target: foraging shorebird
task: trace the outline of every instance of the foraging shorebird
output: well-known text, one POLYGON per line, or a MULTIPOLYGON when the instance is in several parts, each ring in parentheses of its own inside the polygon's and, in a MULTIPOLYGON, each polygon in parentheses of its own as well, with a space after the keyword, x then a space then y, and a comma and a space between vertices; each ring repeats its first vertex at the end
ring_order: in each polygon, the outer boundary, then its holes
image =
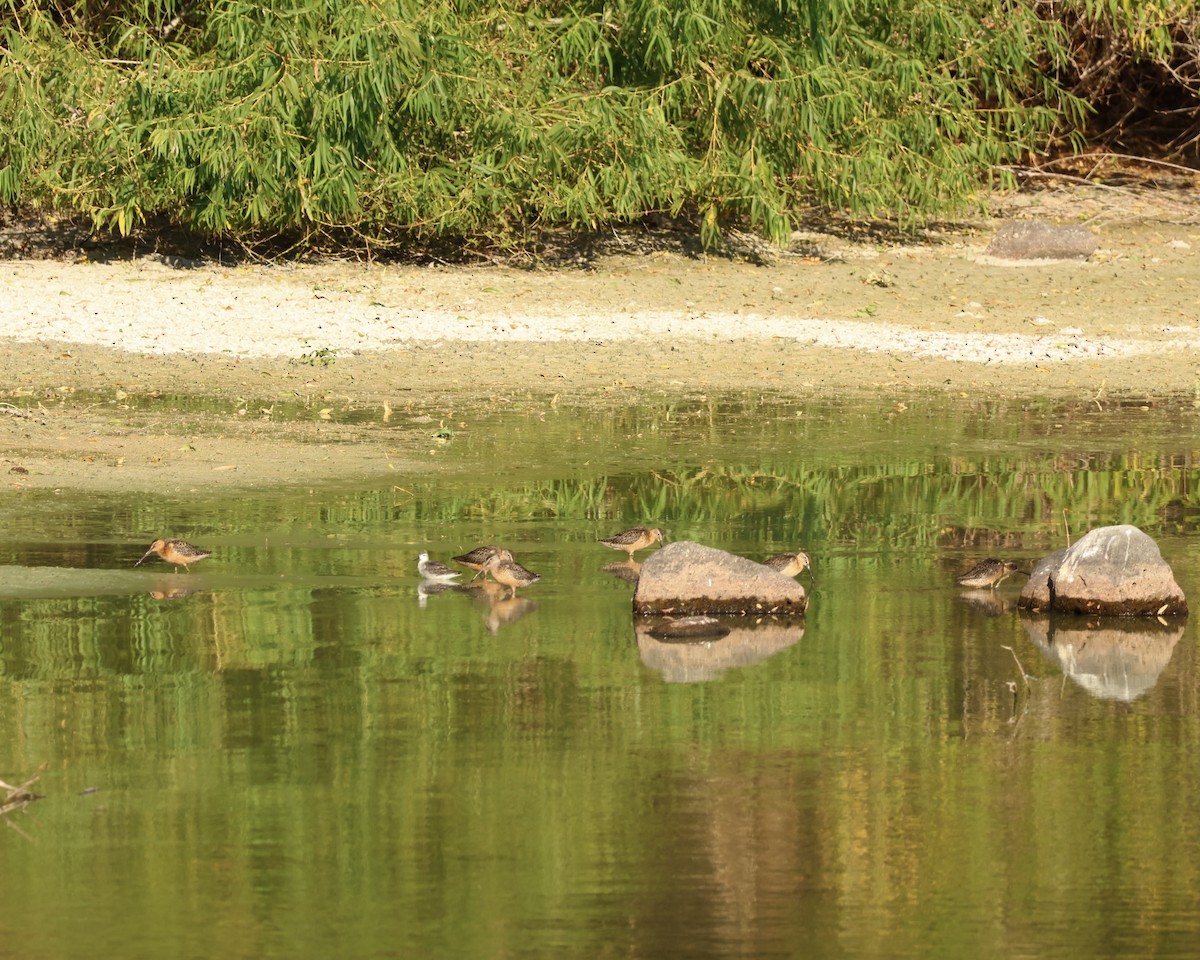
POLYGON ((1015 563, 994 558, 987 558, 977 563, 967 571, 955 579, 960 586, 971 588, 994 588, 1010 575, 1017 572, 1022 572, 1015 563))
POLYGON ((661 529, 654 529, 638 526, 629 529, 610 537, 598 540, 598 542, 612 549, 626 551, 631 561, 636 551, 647 547, 654 543, 663 541, 663 535, 661 529))
POLYGON ((516 588, 530 585, 541 579, 539 575, 528 570, 512 559, 506 559, 497 555, 490 558, 484 565, 484 571, 488 571, 497 582, 509 588, 511 595, 515 595, 516 588))
POLYGON ((185 570, 190 573, 189 565, 212 555, 210 551, 201 549, 182 539, 173 538, 155 540, 146 552, 134 565, 139 565, 150 556, 155 554, 168 563, 172 564, 177 574, 178 566, 183 566, 185 570))
POLYGON ((773 556, 766 560, 763 564, 789 577, 795 577, 806 569, 810 571, 811 577, 811 558, 804 550, 793 553, 784 553, 773 556))
POLYGON ((434 581, 447 582, 461 576, 461 572, 453 569, 437 561, 430 559, 427 552, 423 552, 419 555, 418 564, 418 572, 425 579, 434 581))
POLYGON ((472 580, 484 574, 485 564, 494 556, 498 556, 505 560, 511 561, 513 557, 510 551, 497 545, 489 545, 475 548, 467 553, 452 558, 453 561, 476 571, 476 576, 472 580))

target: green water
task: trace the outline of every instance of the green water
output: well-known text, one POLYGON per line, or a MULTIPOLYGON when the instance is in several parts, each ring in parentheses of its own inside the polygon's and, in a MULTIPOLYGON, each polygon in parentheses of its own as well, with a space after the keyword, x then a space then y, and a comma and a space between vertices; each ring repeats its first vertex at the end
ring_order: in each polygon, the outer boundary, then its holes
POLYGON ((0 779, 18 783, 42 764, 38 802, 0 822, 0 943, 27 960, 63 957, 1192 957, 1200 938, 1200 714, 1194 629, 1120 639, 1107 661, 1087 660, 1088 634, 1072 637, 1068 672, 1012 610, 1020 579, 983 598, 960 595, 952 576, 972 559, 998 554, 1027 564, 1092 526, 1129 521, 1153 535, 1194 604, 1200 565, 1196 410, 1186 407, 1004 405, 908 400, 904 408, 701 399, 584 411, 528 397, 501 410, 469 411, 422 471, 368 485, 170 498, 10 492, 0 504, 0 779), (647 520, 668 533, 759 558, 802 545, 814 556, 816 580, 804 628, 736 636, 704 647, 656 643, 634 632, 628 583, 600 569, 619 558, 594 540, 647 520), (425 548, 437 559, 497 541, 544 578, 504 606, 456 590, 419 597, 415 555, 425 548), (154 537, 176 534, 215 551, 190 574, 133 564, 154 537))

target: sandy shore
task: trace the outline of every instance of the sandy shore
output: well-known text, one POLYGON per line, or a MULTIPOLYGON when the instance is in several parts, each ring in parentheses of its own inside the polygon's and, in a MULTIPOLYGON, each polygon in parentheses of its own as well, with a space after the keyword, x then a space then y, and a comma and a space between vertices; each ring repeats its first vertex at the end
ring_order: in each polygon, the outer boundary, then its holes
POLYGON ((1102 249, 1087 262, 1000 264, 983 256, 986 230, 916 247, 856 245, 815 237, 812 257, 788 257, 768 266, 658 253, 610 257, 578 269, 453 268, 327 263, 309 266, 175 265, 157 258, 108 263, 25 261, 0 263, 0 370, 12 410, 0 421, 12 487, 64 486, 104 487, 301 482, 403 468, 404 456, 365 442, 361 430, 321 417, 328 404, 424 413, 516 394, 603 399, 613 394, 664 395, 746 391, 824 398, 937 392, 968 399, 1047 397, 1096 400, 1118 397, 1189 401, 1200 394, 1200 242, 1196 228, 1120 223, 1096 229, 1102 249), (179 396, 211 399, 202 429, 178 407, 179 396), (314 412, 312 418, 279 418, 270 411, 286 402, 314 412))

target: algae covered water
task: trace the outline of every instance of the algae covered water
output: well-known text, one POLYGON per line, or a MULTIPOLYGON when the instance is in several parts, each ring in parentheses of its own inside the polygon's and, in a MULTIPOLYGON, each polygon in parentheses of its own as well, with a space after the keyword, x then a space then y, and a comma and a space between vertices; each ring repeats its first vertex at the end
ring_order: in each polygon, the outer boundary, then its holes
POLYGON ((1194 409, 906 401, 904 405, 805 404, 735 397, 576 410, 543 400, 481 416, 446 442, 428 472, 375 483, 171 498, 24 491, 0 501, 0 779, 16 784, 40 768, 39 801, 1 818, 0 935, 24 956, 689 956, 1189 956, 1200 933, 1200 820, 1189 797, 1200 767, 1196 642, 1191 622, 1045 633, 1014 612, 1020 577, 984 593, 960 591, 953 578, 974 559, 996 555, 1027 564, 1092 526, 1132 522, 1153 535, 1190 598, 1197 584, 1194 409), (808 615, 800 626, 763 625, 715 643, 662 643, 639 629, 630 612, 632 585, 597 539, 639 522, 757 559, 801 546, 814 557, 808 615), (442 561, 483 543, 501 543, 542 580, 517 591, 439 589, 416 576, 420 551, 442 561), (179 534, 214 553, 187 573, 135 562, 155 538, 179 534))

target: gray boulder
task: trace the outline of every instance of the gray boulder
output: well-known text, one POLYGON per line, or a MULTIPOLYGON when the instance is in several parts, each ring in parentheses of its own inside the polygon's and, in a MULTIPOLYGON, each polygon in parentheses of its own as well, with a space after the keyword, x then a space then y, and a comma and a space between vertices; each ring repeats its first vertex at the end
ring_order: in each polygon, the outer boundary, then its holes
POLYGON ((1098 243, 1095 235, 1082 226, 1060 226, 1037 220, 1006 222, 998 231, 984 252, 996 258, 1014 260, 1039 259, 1086 259, 1096 250, 1098 243))
POLYGON ((807 605, 807 594, 797 581, 762 564, 717 549, 686 541, 669 543, 643 561, 633 601, 634 614, 688 616, 702 614, 729 614, 785 617, 803 615, 807 605))
POLYGON ((1050 611, 1051 602, 1050 579, 1051 574, 1056 571, 1067 553, 1067 548, 1062 548, 1043 558, 1035 564, 1026 583, 1019 596, 1018 604, 1020 608, 1036 612, 1050 611))
POLYGON ((1186 598, 1153 539, 1133 525, 1119 525, 1091 530, 1072 545, 1045 558, 1036 564, 1017 604, 1027 610, 1106 616, 1176 616, 1188 613, 1186 598))

